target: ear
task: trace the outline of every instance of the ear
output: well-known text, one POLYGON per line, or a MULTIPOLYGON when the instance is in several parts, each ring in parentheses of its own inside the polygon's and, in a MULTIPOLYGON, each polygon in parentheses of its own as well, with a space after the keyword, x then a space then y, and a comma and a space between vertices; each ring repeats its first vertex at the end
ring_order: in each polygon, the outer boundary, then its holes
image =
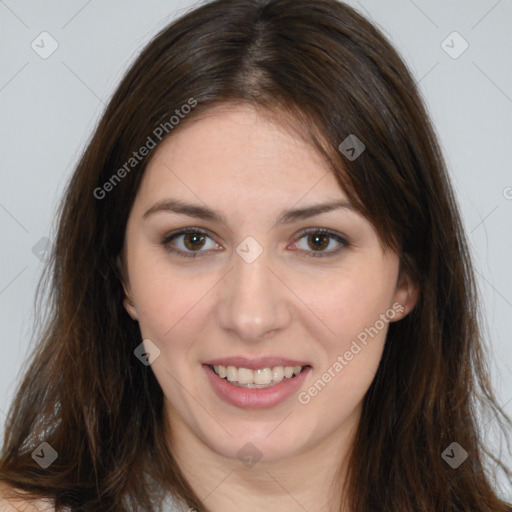
POLYGON ((123 300, 123 304, 125 309, 133 320, 138 321, 138 316, 135 305, 131 299, 128 294, 127 295, 123 300))
POLYGON ((412 282, 410 278, 404 274, 400 276, 393 300, 393 308, 397 314, 390 321, 394 322, 402 319, 413 310, 417 303, 419 295, 418 286, 412 282))
POLYGON ((138 316, 135 305, 131 297, 132 296, 130 286, 128 281, 123 263, 122 255, 120 253, 116 259, 116 265, 121 281, 125 293, 125 297, 123 299, 123 305, 125 309, 132 319, 138 321, 138 316))

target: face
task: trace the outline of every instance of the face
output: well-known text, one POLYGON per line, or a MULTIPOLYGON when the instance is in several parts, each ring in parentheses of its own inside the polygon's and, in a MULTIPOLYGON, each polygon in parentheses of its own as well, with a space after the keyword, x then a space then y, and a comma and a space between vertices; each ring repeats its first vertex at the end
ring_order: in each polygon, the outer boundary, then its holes
POLYGON ((217 454, 234 459, 252 442, 263 460, 273 461, 305 453, 330 439, 341 439, 356 425, 362 401, 379 364, 390 321, 399 321, 414 304, 414 293, 408 283, 398 286, 399 260, 395 253, 384 251, 371 224, 349 204, 345 193, 314 148, 248 106, 219 109, 184 127, 161 144, 148 165, 127 223, 125 254, 126 273, 125 290, 133 305, 126 298, 125 308, 139 322, 142 338, 153 360, 151 367, 165 395, 165 406, 172 430, 187 433, 217 454), (322 211, 311 209, 323 204, 342 205, 322 211), (301 372, 291 377, 289 367, 301 372))

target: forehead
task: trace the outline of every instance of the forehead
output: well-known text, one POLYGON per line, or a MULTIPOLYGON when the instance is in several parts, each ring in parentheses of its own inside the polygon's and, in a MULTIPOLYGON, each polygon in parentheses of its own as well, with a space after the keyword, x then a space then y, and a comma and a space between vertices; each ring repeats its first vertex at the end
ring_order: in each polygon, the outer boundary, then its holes
POLYGON ((312 198, 346 198, 327 163, 312 143, 308 143, 298 130, 290 129, 289 121, 246 105, 238 105, 212 109, 199 116, 166 139, 156 150, 148 166, 139 192, 143 195, 159 196, 165 191, 188 189, 185 194, 195 193, 199 198, 203 196, 210 197, 213 193, 235 201, 237 194, 253 195, 257 199, 266 203, 277 200, 297 202, 307 195, 312 198))

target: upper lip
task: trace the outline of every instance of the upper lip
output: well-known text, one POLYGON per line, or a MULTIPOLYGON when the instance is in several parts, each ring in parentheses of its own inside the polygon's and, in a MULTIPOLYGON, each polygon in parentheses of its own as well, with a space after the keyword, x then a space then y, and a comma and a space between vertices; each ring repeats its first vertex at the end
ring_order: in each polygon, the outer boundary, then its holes
POLYGON ((215 366, 221 365, 224 366, 233 366, 238 368, 257 369, 278 366, 311 366, 308 362, 273 356, 262 357, 258 358, 252 358, 252 359, 240 356, 236 356, 232 357, 218 358, 206 362, 203 364, 215 366))

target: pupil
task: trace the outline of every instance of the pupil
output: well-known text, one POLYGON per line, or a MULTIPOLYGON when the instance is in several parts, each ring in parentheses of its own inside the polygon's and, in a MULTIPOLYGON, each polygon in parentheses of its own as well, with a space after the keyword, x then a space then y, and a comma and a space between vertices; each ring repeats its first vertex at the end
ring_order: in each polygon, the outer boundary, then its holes
POLYGON ((323 249, 328 246, 328 236, 324 234, 314 234, 309 236, 309 241, 313 241, 313 243, 316 246, 312 248, 316 249, 314 250, 323 249), (324 243, 319 242, 323 239, 324 243), (320 245, 316 244, 320 243, 320 245))

